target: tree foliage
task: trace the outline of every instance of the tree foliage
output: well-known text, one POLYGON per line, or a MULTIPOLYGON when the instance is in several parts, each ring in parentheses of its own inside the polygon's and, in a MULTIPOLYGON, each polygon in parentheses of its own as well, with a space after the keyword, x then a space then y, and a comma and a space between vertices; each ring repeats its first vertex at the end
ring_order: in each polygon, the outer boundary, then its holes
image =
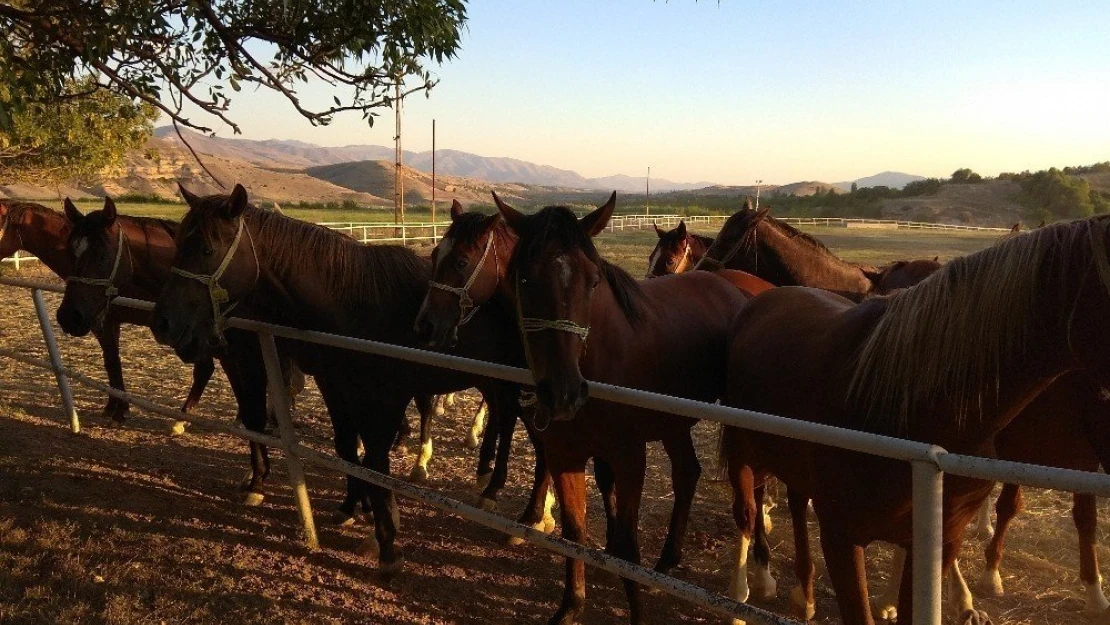
POLYGON ((962 168, 957 170, 951 175, 950 182, 956 184, 972 184, 982 182, 983 180, 982 176, 968 168, 962 168))
POLYGON ((5 123, 0 124, 0 182, 7 183, 23 181, 40 183, 64 180, 89 180, 106 167, 119 164, 129 149, 140 147, 149 136, 157 114, 153 107, 145 104, 136 104, 130 99, 108 91, 90 90, 88 81, 67 85, 68 92, 74 95, 49 104, 31 98, 14 107, 12 89, 0 82, 0 108, 6 112, 5 123))
MULTIPOLYGON (((1052 168, 1034 173, 1024 172, 1020 174, 1004 174, 999 177, 1012 180, 1018 183, 1027 197, 1034 218, 1050 220, 1088 217, 1094 214, 1110 211, 1110 201, 1091 188, 1087 180, 1070 175, 1057 168, 1052 168)), ((1074 170, 1104 171, 1100 164, 1085 168, 1070 168, 1074 170)))
POLYGON ((0 121, 35 102, 52 102, 71 94, 73 84, 87 79, 94 90, 107 90, 153 106, 177 123, 206 133, 212 130, 207 124, 219 119, 237 133, 240 129, 228 113, 233 94, 248 86, 279 92, 298 113, 314 124, 327 124, 340 111, 358 111, 372 123, 373 108, 390 104, 395 83, 404 82, 408 93, 430 88, 435 81, 425 66, 455 56, 466 17, 464 0, 106 0, 0 0, 0 82, 11 90, 0 121), (325 103, 304 100, 299 89, 312 78, 333 86, 331 100, 325 103))

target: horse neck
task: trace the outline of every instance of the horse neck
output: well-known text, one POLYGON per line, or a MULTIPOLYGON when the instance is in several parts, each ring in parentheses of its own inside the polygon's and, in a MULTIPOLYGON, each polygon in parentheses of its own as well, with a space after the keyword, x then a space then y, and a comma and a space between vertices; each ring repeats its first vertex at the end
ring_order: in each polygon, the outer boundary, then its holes
POLYGON ((73 272, 72 261, 67 248, 70 224, 64 214, 39 205, 26 205, 14 223, 10 224, 8 235, 19 239, 20 248, 32 254, 63 280, 73 272))
POLYGON ((157 295, 168 281, 176 249, 172 235, 160 226, 155 224, 134 221, 121 216, 118 224, 124 231, 124 239, 130 259, 124 259, 120 262, 130 262, 132 285, 145 294, 157 295))
POLYGON ((860 268, 845 261, 828 251, 815 247, 807 241, 791 237, 773 225, 763 221, 757 227, 758 242, 756 275, 778 286, 803 286, 819 288, 836 293, 854 301, 861 301, 872 289, 873 285, 860 268))
POLYGON ((690 251, 687 266, 690 270, 699 262, 703 259, 706 253, 713 243, 714 239, 709 237, 694 234, 690 234, 687 239, 687 244, 690 251))

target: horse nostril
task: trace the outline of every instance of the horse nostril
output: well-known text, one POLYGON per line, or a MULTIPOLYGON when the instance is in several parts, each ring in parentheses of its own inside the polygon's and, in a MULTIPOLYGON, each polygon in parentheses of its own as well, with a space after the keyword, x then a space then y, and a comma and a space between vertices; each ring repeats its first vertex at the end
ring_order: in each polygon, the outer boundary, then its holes
POLYGON ((170 335, 171 325, 169 321, 165 316, 160 315, 155 319, 154 330, 155 337, 161 340, 168 340, 170 335))

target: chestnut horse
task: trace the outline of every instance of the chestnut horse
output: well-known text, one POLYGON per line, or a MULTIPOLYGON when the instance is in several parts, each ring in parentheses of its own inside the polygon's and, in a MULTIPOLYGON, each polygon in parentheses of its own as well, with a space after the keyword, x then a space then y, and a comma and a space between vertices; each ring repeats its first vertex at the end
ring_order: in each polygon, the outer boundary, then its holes
MULTIPOLYGON (((155 336, 188 361, 207 356, 222 345, 230 306, 239 316, 300 328, 412 346, 421 344, 411 328, 431 273, 429 263, 404 246, 364 245, 337 232, 248 205, 247 191, 238 184, 230 195, 199 197, 181 189, 190 208, 178 230, 172 276, 158 299, 155 311, 155 336)), ((338 456, 357 464, 359 440, 365 448, 363 466, 389 475, 389 453, 410 400, 415 396, 437 394, 477 387, 487 399, 492 419, 499 423, 506 411, 518 410, 519 386, 452 371, 321 345, 282 340, 279 345, 315 380, 331 416, 338 456)), ((367 498, 374 513, 375 534, 364 542, 360 552, 380 554, 379 567, 386 576, 401 572, 404 557, 395 540, 399 519, 393 492, 348 476, 343 512, 353 513, 355 506, 367 498)), ((460 334, 460 341, 452 353, 494 362, 518 340, 511 323, 480 311, 460 334)))
MULTIPOLYGON (((71 256, 71 271, 57 316, 59 324, 66 333, 78 337, 100 331, 112 310, 111 301, 118 295, 153 301, 168 280, 175 247, 173 238, 178 224, 167 220, 119 215, 112 199, 106 197, 103 209, 83 216, 67 198, 64 211, 70 223, 66 246, 71 256)), ((228 333, 227 349, 215 356, 220 361, 236 399, 238 410, 237 418, 250 430, 261 433, 266 427, 267 415, 266 379, 257 338, 250 332, 232 331, 228 333)), ((270 472, 269 456, 264 446, 251 442, 250 446, 251 474, 243 483, 246 505, 259 505, 264 499, 264 483, 270 472)), ((285 386, 294 398, 304 387, 304 376, 288 358, 282 358, 282 367, 285 386)), ((210 377, 213 367, 211 359, 201 359, 195 370, 204 365, 204 383, 210 377)), ((204 385, 195 384, 196 398, 191 394, 184 411, 195 401, 204 385)), ((142 311, 148 326, 154 317, 148 312, 142 311)), ((175 432, 184 432, 184 421, 175 425, 175 432)))
MULTIPOLYGON (((1087 368, 1107 369, 1108 336, 1104 320, 1110 311, 1110 218, 1099 217, 1058 225, 1007 240, 975 254, 956 259, 916 287, 859 304, 823 290, 798 287, 776 288, 753 299, 734 321, 730 339, 728 405, 932 443, 956 453, 993 456, 995 436, 1061 374, 1087 368)), ((827 566, 845 625, 873 624, 867 600, 863 547, 877 539, 909 547, 911 540, 910 467, 905 463, 734 428, 724 428, 721 451, 733 483, 742 544, 753 530, 755 501, 748 477, 754 469, 768 469, 797 492, 813 498, 827 566)), ((967 523, 990 492, 991 483, 948 475, 944 486, 944 570, 951 568, 967 523)), ((912 565, 903 570, 898 616, 911 621, 912 565)), ((986 615, 969 608, 959 615, 961 623, 985 623, 986 615)))
MULTIPOLYGON (((61 279, 66 279, 73 273, 74 260, 67 242, 73 225, 62 213, 34 203, 0 201, 0 258, 6 258, 21 250, 29 251, 61 279)), ((103 353, 103 361, 110 387, 125 391, 119 347, 120 323, 150 326, 150 312, 127 308, 114 307, 105 311, 94 333, 103 353)), ((196 362, 193 371, 193 383, 181 410, 186 413, 198 402, 214 369, 212 359, 196 362)), ((116 423, 124 422, 129 411, 129 402, 110 396, 102 413, 104 418, 116 423)), ((67 197, 65 203, 67 211, 76 209, 67 197)))
MULTIPOLYGON (((549 207, 527 217, 498 200, 499 211, 520 241, 509 268, 509 284, 515 299, 526 360, 536 380, 538 406, 536 420, 541 427, 544 451, 561 507, 562 536, 576 542, 585 542, 585 465, 590 458, 602 458, 611 469, 615 487, 615 522, 605 539, 608 553, 639 564, 638 518, 646 467, 646 442, 662 441, 672 460, 674 483, 676 506, 689 506, 700 470, 690 433, 695 420, 625 405, 589 399, 588 377, 593 380, 711 402, 721 397, 724 381, 721 368, 729 319, 748 299, 748 295, 721 277, 701 272, 638 282, 621 269, 601 258, 590 239, 603 230, 615 206, 615 196, 605 205, 579 220, 566 207, 549 207)), ((583 561, 566 559, 566 584, 562 602, 551 623, 561 625, 578 622, 585 605, 585 574, 583 561)), ((636 582, 623 579, 633 624, 646 619, 636 582)))
POLYGON ((687 227, 684 220, 680 220, 679 224, 675 229, 668 231, 661 230, 657 225, 652 224, 659 239, 649 258, 646 278, 655 277, 675 273, 680 273, 694 268, 714 242, 713 238, 688 232, 687 227))
MULTIPOLYGON (((852 282, 839 279, 846 264, 818 241, 769 216, 766 212, 743 209, 727 221, 718 240, 749 243, 736 246, 729 259, 729 265, 755 273, 780 286, 809 286, 837 292, 854 301, 860 301, 875 293, 884 293, 918 284, 941 267, 937 259, 896 262, 879 271, 870 290, 848 288, 852 282), (771 248, 786 240, 791 242, 758 255, 754 243, 771 248), (765 222, 765 232, 753 234, 765 222), (774 263, 760 261, 767 258, 775 258, 774 263)), ((1110 434, 1105 433, 1110 407, 1101 394, 1104 381, 1087 372, 1077 372, 1064 376, 1033 401, 995 441, 998 458, 1078 470, 1095 471, 1099 465, 1110 466, 1110 434)), ((1110 605, 1102 593, 1096 551, 1097 510, 1095 496, 1077 493, 1073 498, 1073 517, 1078 533, 1080 560, 1080 579, 1084 582, 1088 611, 1104 613, 1110 605)), ((1000 568, 1006 530, 1022 504, 1020 486, 1007 484, 996 502, 998 529, 986 549, 987 566, 980 587, 989 594, 999 597, 1003 592, 1000 568)), ((801 579, 807 606, 813 604, 812 575, 801 579)), ((888 613, 896 601, 892 587, 877 607, 888 613)), ((812 571, 812 564, 802 558, 795 564, 799 571, 812 571)), ((720 249, 711 249, 707 257, 722 258, 720 249)), ((1016 225, 1006 237, 1018 235, 1021 229, 1016 225)))

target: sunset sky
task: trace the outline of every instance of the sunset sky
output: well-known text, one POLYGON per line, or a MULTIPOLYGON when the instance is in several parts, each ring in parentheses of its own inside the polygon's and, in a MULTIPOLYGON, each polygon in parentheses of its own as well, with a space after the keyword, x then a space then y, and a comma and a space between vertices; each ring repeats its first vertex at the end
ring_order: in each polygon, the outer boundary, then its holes
MULTIPOLYGON (((438 146, 490 156, 506 156, 573 170, 587 176, 642 175, 650 165, 653 177, 683 182, 706 181, 729 184, 784 183, 800 180, 843 181, 889 170, 942 177, 963 166, 985 174, 1110 161, 1110 2, 881 2, 597 1, 480 0, 467 5, 470 17, 458 58, 434 70, 441 82, 429 97, 412 97, 405 105, 405 149, 424 150, 431 148, 431 118, 437 118, 438 146)), ((243 93, 232 110, 248 139, 296 139, 324 145, 392 144, 392 113, 386 109, 372 129, 354 113, 325 128, 312 128, 273 94, 243 93)), ((328 91, 312 85, 308 99, 331 98, 328 91)))

